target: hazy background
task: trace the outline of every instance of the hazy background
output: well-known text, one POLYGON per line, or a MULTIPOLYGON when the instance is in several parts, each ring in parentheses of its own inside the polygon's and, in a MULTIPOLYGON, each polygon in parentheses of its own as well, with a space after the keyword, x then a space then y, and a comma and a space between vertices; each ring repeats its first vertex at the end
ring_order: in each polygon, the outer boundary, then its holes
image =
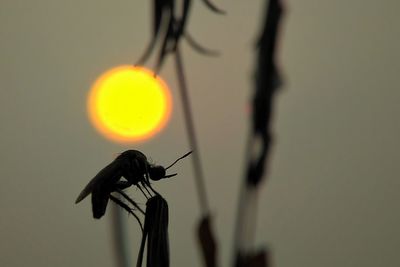
MULTIPOLYGON (((399 266, 400 226, 399 205, 400 201, 399 126, 399 93, 400 2, 394 1, 351 0, 347 1, 301 1, 286 1, 287 9, 280 39, 279 60, 286 84, 277 96, 274 130, 276 137, 268 180, 261 192, 258 221, 257 244, 271 246, 275 267, 399 266)), ((0 266, 113 266, 114 262, 109 215, 98 221, 92 220, 89 199, 76 206, 73 202, 85 184, 119 152, 131 148, 139 149, 158 163, 167 164, 183 153, 189 150, 172 61, 168 60, 161 74, 170 85, 175 103, 171 121, 167 128, 152 141, 132 146, 113 144, 97 134, 88 121, 85 110, 86 95, 92 83, 102 72, 117 65, 133 63, 141 55, 150 38, 150 0, 124 0, 44 1, 0 0, 0 180, 0 266)), ((248 127, 246 109, 252 86, 254 46, 265 1, 220 1, 214 1, 229 12, 225 17, 212 14, 199 0, 194 4, 189 25, 190 32, 205 46, 223 51, 219 58, 203 57, 184 46, 184 57, 208 190, 220 247, 221 263, 227 267, 229 262, 238 188, 242 174, 244 142, 248 127)), ((185 160, 174 168, 181 174, 174 179, 157 183, 156 187, 170 203, 170 228, 171 266, 202 266, 193 232, 199 213, 190 160, 185 160)), ((140 237, 136 222, 130 217, 132 256, 135 260, 140 237)))

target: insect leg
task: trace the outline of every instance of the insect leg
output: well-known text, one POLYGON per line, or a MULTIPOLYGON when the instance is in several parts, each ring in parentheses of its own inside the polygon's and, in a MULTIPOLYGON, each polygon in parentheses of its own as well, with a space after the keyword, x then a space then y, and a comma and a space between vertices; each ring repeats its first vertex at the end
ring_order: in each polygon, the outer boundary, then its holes
POLYGON ((154 194, 159 195, 160 195, 158 192, 153 189, 149 181, 145 180, 147 181, 142 182, 142 184, 146 191, 151 195, 152 195, 148 189, 146 188, 149 187, 154 194))
MULTIPOLYGON (((136 185, 146 198, 146 199, 150 199, 149 198, 145 193, 139 184, 140 183, 136 184, 136 185)), ((151 197, 151 194, 150 195, 151 197)))
POLYGON ((161 195, 158 192, 153 189, 150 183, 150 177, 148 169, 148 167, 146 164, 146 171, 144 177, 144 178, 141 182, 144 187, 149 194, 151 195, 147 188, 148 187, 152 190, 154 194, 159 195, 161 195))
POLYGON ((142 231, 144 230, 141 222, 137 215, 130 209, 130 207, 123 202, 117 198, 111 195, 110 194, 110 199, 115 203, 124 209, 130 214, 134 216, 138 222, 142 231))
POLYGON ((121 190, 118 189, 114 191, 118 193, 123 197, 129 202, 144 215, 145 214, 144 212, 136 202, 129 197, 126 193, 121 190))

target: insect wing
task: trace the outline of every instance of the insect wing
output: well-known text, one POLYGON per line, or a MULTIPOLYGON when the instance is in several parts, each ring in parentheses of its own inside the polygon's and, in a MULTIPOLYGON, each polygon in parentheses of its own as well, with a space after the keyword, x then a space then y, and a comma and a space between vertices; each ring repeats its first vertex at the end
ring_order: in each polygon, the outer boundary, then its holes
POLYGON ((80 194, 74 203, 78 203, 88 196, 97 187, 101 187, 104 183, 108 184, 109 183, 111 184, 116 183, 121 176, 121 172, 120 161, 118 160, 114 160, 114 161, 101 170, 86 186, 80 194))
POLYGON ((93 216, 96 220, 97 219, 101 218, 105 213, 109 198, 110 194, 110 192, 104 188, 95 187, 95 188, 92 193, 92 210, 93 216))

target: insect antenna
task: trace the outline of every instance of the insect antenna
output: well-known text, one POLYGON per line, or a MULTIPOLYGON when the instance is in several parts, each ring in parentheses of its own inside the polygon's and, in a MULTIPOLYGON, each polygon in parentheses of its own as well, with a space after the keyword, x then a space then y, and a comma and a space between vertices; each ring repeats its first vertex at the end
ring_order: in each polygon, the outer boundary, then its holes
MULTIPOLYGON (((119 199, 111 195, 110 194, 110 199, 116 204, 120 206, 122 208, 126 210, 129 214, 133 215, 138 222, 142 231, 142 233, 144 229, 142 224, 139 218, 132 210, 129 206, 119 199)), ((141 212, 143 213, 142 209, 141 212)))
POLYGON ((169 178, 177 175, 177 173, 173 173, 175 174, 166 175, 162 178, 169 178))
MULTIPOLYGON (((189 151, 189 152, 185 154, 173 162, 172 164, 165 168, 165 170, 166 170, 173 166, 174 165, 180 160, 186 157, 192 153, 194 151, 189 151)), ((167 177, 172 177, 170 176, 164 176, 167 177)), ((173 175, 171 176, 173 176, 177 175, 175 174, 173 175)))

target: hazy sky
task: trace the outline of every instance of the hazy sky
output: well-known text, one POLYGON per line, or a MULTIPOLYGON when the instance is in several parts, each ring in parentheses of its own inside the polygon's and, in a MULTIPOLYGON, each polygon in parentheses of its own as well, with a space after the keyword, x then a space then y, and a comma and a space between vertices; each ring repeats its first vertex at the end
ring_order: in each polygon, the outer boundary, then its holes
MULTIPOLYGON (((279 62, 286 83, 277 96, 274 124, 275 141, 268 180, 261 191, 257 227, 257 244, 271 246, 275 267, 307 267, 400 266, 398 250, 400 246, 399 181, 400 92, 399 87, 400 5, 398 1, 351 0, 347 1, 310 1, 286 1, 287 9, 279 50, 279 62)), ((161 74, 170 85, 175 104, 170 123, 162 133, 149 142, 130 146, 111 143, 96 133, 88 121, 85 108, 86 95, 93 81, 104 71, 118 65, 134 63, 144 50, 150 38, 150 1, 106 0, 67 1, 41 0, 36 1, 2 0, 0 4, 0 180, 0 266, 14 267, 25 266, 114 266, 109 215, 98 221, 92 220, 89 199, 76 206, 73 202, 85 184, 118 153, 129 148, 139 149, 158 163, 167 164, 183 153, 189 150, 177 88, 173 62, 169 59, 161 74)), ((184 46, 184 58, 209 195, 218 238, 222 266, 228 266, 232 245, 233 226, 239 182, 242 175, 244 145, 248 127, 246 110, 252 87, 254 46, 260 24, 264 1, 214 1, 229 13, 225 16, 214 15, 198 1, 193 7, 188 30, 205 46, 222 51, 219 58, 203 57, 184 46)), ((180 176, 154 185, 168 201, 170 209, 170 229, 171 266, 202 266, 193 233, 199 213, 190 160, 185 160, 175 167, 180 176)), ((136 222, 130 216, 129 221, 133 260, 136 256, 140 236, 136 222)))

